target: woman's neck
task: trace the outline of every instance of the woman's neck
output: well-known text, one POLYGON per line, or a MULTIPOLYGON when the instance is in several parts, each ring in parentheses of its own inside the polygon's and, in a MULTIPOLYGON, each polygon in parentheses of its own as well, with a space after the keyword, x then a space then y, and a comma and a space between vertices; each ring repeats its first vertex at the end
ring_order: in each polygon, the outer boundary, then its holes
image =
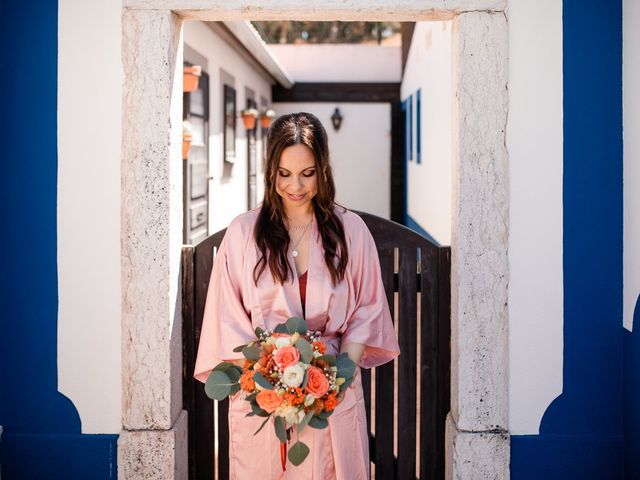
POLYGON ((312 220, 313 214, 313 210, 311 206, 303 206, 302 208, 294 209, 288 208, 290 209, 285 208, 284 211, 285 216, 290 226, 297 226, 304 225, 308 223, 312 220))

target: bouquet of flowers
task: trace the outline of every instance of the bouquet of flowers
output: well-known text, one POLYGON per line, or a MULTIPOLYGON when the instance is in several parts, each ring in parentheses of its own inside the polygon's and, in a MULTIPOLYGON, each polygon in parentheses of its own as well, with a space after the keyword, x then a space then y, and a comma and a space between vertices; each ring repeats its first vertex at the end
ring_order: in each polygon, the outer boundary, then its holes
MULTIPOLYGON (((340 394, 352 383, 356 365, 345 352, 337 356, 325 354, 326 346, 319 339, 319 334, 308 331, 305 319, 291 317, 272 331, 255 328, 257 340, 235 348, 234 352, 241 352, 246 357, 242 368, 231 362, 222 362, 213 369, 205 384, 205 392, 212 399, 221 400, 240 391, 246 401, 250 403, 252 411, 246 416, 266 417, 256 435, 272 417, 276 435, 281 443, 281 458, 284 471, 286 460, 286 445, 294 428, 298 434, 307 426, 318 429, 327 428, 328 418, 342 398, 340 394)), ((302 463, 309 453, 309 448, 302 442, 296 441, 289 450, 288 458, 296 466, 302 463)))

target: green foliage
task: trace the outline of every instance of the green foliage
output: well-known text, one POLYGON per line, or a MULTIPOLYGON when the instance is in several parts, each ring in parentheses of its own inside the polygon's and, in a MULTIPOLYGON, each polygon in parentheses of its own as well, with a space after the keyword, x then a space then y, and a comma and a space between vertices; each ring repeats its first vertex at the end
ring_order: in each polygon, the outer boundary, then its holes
POLYGON ((306 363, 310 363, 313 357, 313 351, 311 345, 308 341, 301 337, 296 341, 295 345, 299 351, 302 361, 306 363))
POLYGON ((231 393, 231 389, 234 384, 225 372, 218 370, 213 370, 207 379, 205 386, 205 393, 211 398, 220 401, 226 398, 231 393))
POLYGON ((335 356, 331 355, 322 355, 315 360, 318 361, 323 361, 327 363, 332 366, 336 366, 336 360, 335 356))
POLYGON ((314 415, 310 420, 308 424, 309 424, 310 427, 318 429, 323 429, 327 427, 328 423, 327 419, 318 417, 314 415))
POLYGON ((288 439, 285 424, 284 418, 275 415, 274 420, 274 426, 276 435, 281 443, 286 443, 288 439))
POLYGON ((304 319, 297 317, 292 317, 287 320, 285 324, 287 328, 289 334, 300 333, 298 334, 304 335, 307 333, 308 327, 306 322, 304 319))
POLYGON ((273 386, 261 373, 256 371, 254 374, 253 378, 255 382, 263 388, 269 390, 273 390, 273 386))
POLYGON ((260 357, 260 350, 257 346, 253 345, 249 346, 247 346, 242 349, 242 353, 245 357, 246 359, 254 361, 258 361, 260 357))
POLYGON ((305 459, 309 453, 309 448, 302 442, 298 441, 293 444, 289 450, 288 457, 291 462, 294 466, 300 465, 305 459))

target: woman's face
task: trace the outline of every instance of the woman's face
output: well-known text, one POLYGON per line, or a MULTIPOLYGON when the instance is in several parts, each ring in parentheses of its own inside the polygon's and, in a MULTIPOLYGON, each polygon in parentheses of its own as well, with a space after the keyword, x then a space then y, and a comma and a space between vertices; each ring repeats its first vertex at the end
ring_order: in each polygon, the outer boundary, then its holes
POLYGON ((296 144, 285 148, 282 152, 276 175, 276 191, 282 199, 285 209, 298 209, 306 207, 311 207, 311 199, 317 194, 317 175, 315 159, 312 150, 304 144, 296 144))

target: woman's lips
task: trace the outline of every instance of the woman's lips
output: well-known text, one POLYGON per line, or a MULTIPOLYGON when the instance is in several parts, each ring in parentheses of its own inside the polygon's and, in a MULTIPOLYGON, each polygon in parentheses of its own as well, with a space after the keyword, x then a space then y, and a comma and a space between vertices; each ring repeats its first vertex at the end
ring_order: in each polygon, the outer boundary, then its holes
POLYGON ((298 201, 304 198, 305 194, 295 195, 294 195, 287 193, 288 198, 293 201, 298 201))

